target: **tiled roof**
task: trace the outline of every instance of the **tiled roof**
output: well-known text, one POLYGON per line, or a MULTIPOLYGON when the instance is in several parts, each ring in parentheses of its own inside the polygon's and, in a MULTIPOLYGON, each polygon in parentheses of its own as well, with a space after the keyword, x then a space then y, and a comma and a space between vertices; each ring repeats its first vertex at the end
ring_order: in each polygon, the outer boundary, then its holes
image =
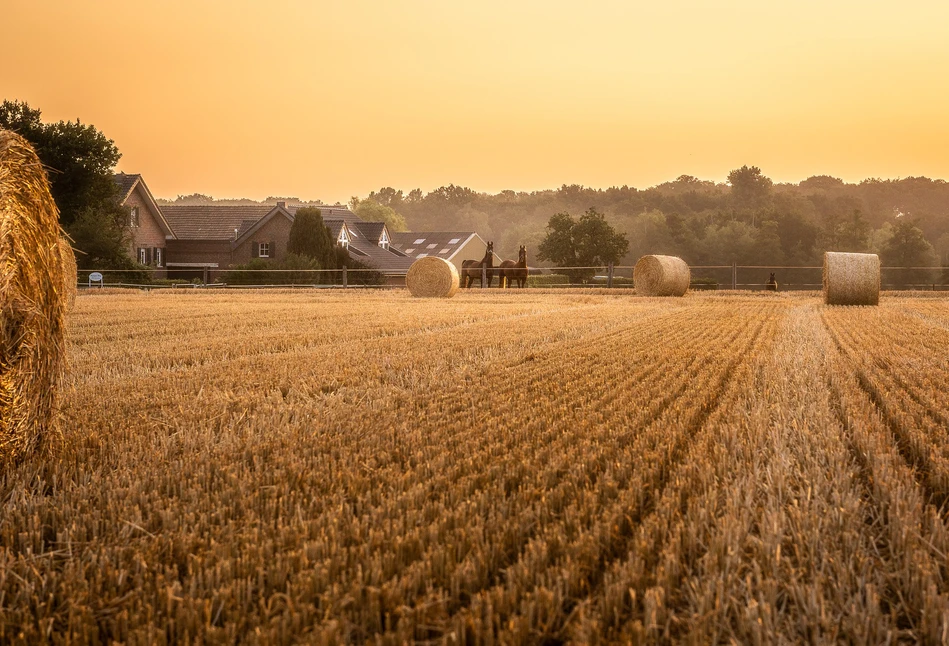
POLYGON ((269 205, 253 205, 227 206, 195 205, 193 206, 163 206, 162 212, 179 239, 189 240, 235 240, 235 228, 240 233, 245 232, 276 207, 269 205))
POLYGON ((118 187, 119 199, 120 204, 125 202, 132 191, 135 185, 141 178, 141 174, 134 174, 118 173, 114 175, 114 181, 118 187))
POLYGON ((383 249, 376 243, 357 238, 350 241, 350 256, 358 261, 384 273, 404 274, 416 259, 402 255, 395 251, 383 249))
POLYGON ((435 256, 447 259, 453 256, 458 250, 471 236, 476 235, 472 232, 408 232, 390 233, 391 244, 395 247, 414 259, 424 256, 435 256))
POLYGON ((372 222, 361 221, 350 224, 350 227, 355 226, 362 235, 363 233, 363 237, 373 243, 378 243, 382 235, 383 230, 385 227, 385 222, 372 222))

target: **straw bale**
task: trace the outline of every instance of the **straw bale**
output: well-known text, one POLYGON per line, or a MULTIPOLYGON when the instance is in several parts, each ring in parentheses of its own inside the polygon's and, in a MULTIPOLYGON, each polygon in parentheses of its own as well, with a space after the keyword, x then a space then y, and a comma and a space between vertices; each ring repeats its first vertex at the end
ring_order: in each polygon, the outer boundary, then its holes
POLYGON ((879 301, 880 285, 880 263, 878 255, 874 254, 831 252, 825 252, 823 267, 823 289, 825 303, 831 305, 877 305, 879 301))
POLYGON ((411 266, 406 275, 406 284, 411 294, 417 297, 434 297, 451 298, 458 290, 460 281, 458 271, 453 264, 442 258, 431 256, 426 256, 415 261, 411 266))
POLYGON ((59 437, 58 412, 58 393, 65 366, 64 319, 66 303, 63 287, 63 268, 59 245, 60 230, 57 209, 51 196, 45 171, 30 144, 14 133, 0 130, 0 462, 20 459, 34 453, 51 451, 59 437))
POLYGON ((61 236, 59 242, 59 248, 62 267, 64 286, 64 291, 67 302, 67 309, 70 310, 74 307, 78 288, 78 272, 75 254, 70 244, 66 238, 61 236))
POLYGON ((660 255, 647 255, 640 258, 636 264, 633 271, 634 285, 637 293, 646 296, 683 296, 688 290, 690 282, 690 270, 686 262, 679 257, 660 255))

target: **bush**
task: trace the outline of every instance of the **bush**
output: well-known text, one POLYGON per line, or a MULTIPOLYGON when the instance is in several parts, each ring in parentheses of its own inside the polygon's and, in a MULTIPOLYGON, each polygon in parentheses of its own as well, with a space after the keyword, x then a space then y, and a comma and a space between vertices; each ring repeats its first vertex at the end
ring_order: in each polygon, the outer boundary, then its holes
POLYGON ((570 277, 564 274, 541 274, 537 275, 529 275, 527 282, 528 287, 543 287, 557 285, 566 285, 570 284, 570 277))

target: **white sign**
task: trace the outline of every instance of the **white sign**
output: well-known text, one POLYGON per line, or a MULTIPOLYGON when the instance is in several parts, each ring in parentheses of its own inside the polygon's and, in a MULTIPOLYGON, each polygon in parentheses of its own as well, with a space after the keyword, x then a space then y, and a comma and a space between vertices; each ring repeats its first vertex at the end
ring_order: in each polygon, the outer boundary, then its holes
POLYGON ((103 284, 103 275, 98 272, 92 272, 89 276, 89 286, 91 287, 94 282, 99 283, 100 288, 103 284))

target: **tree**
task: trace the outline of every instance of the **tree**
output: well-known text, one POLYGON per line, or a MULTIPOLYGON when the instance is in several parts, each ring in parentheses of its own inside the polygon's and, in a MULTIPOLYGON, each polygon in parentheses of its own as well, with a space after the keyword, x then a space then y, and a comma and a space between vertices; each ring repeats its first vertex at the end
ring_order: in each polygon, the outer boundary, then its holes
POLYGON ((863 217, 859 209, 853 209, 852 216, 843 221, 840 226, 840 250, 850 252, 864 252, 868 249, 870 226, 863 217))
POLYGON ((135 264, 128 255, 127 229, 128 211, 118 204, 118 190, 113 178, 114 167, 122 156, 113 142, 93 126, 74 122, 42 123, 40 110, 31 108, 27 103, 5 100, 0 106, 0 127, 16 131, 33 145, 41 161, 49 171, 50 191, 60 212, 60 223, 73 239, 73 243, 82 253, 77 260, 82 267, 132 268, 135 264))
POLYGON ((322 218, 321 210, 313 207, 305 207, 297 210, 290 230, 287 249, 288 253, 308 257, 317 261, 323 269, 335 268, 336 252, 335 253, 336 244, 322 218))
MULTIPOLYGON (((899 267, 935 267, 937 260, 933 247, 926 239, 922 231, 912 222, 904 218, 899 221, 893 228, 892 236, 882 246, 880 250, 880 258, 882 266, 899 267)), ((931 281, 935 274, 934 270, 922 269, 895 271, 891 281, 900 285, 931 281)))
POLYGON ((754 226, 759 212, 767 207, 770 201, 773 183, 771 179, 763 175, 760 169, 755 166, 742 166, 741 168, 731 171, 728 176, 728 180, 732 188, 731 194, 736 208, 739 212, 750 214, 752 226, 754 226))
MULTIPOLYGON (((625 234, 617 232, 606 220, 604 216, 592 207, 577 220, 567 213, 558 213, 551 217, 547 226, 547 236, 538 247, 538 259, 552 261, 562 267, 597 267, 617 262, 625 255, 629 247, 629 242, 625 234)), ((595 269, 583 269, 569 272, 574 282, 590 278, 595 274, 595 269)))
POLYGON ((390 232, 402 232, 408 230, 407 224, 404 217, 398 213, 390 206, 382 204, 378 202, 371 197, 359 201, 354 212, 361 220, 372 222, 385 222, 390 232))

